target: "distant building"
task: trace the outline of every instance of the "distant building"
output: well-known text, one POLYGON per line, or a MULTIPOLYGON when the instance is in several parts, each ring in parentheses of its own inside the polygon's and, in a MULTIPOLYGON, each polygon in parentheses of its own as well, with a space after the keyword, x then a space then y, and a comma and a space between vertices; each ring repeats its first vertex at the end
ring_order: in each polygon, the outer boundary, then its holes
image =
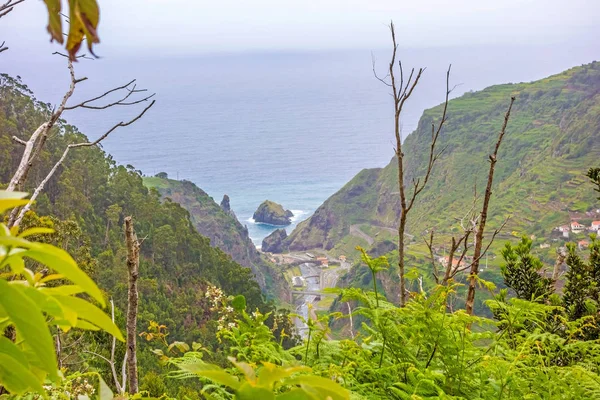
POLYGON ((541 245, 540 243, 540 248, 543 249, 545 249, 550 248, 550 244, 546 243, 542 243, 541 245))
POLYGON ((328 261, 327 257, 317 257, 316 261, 320 263, 322 267, 328 267, 329 263, 329 259, 328 261))
POLYGON ((600 221, 593 221, 590 227, 592 231, 600 231, 600 221))
POLYGON ((346 256, 344 255, 343 255, 339 256, 340 263, 341 262, 346 262, 346 256))
POLYGON ((572 221, 570 225, 571 229, 574 233, 580 233, 585 231, 585 226, 584 226, 580 224, 576 221, 572 221))
MULTIPOLYGON (((462 267, 466 266, 465 260, 460 260, 460 259, 455 257, 453 260, 452 265, 454 266, 458 266, 462 267), (459 264, 459 259, 460 261, 460 263, 459 264)), ((438 258, 438 262, 440 262, 443 266, 447 266, 449 262, 449 256, 443 256, 438 258)))
POLYGON ((578 246, 579 250, 583 250, 588 248, 589 246, 589 242, 586 240, 582 240, 578 242, 578 246))
POLYGON ((295 276, 292 278, 293 282, 293 286, 296 287, 303 287, 304 285, 304 283, 302 277, 298 276, 295 276))

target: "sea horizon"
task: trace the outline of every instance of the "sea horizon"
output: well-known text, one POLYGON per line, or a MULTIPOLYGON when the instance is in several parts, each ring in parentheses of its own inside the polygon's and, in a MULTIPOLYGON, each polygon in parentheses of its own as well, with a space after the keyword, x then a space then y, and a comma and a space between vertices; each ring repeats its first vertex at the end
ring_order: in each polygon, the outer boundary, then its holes
MULTIPOLYGON (((366 50, 295 52, 247 52, 149 60, 144 57, 108 57, 93 61, 83 60, 76 65, 77 76, 88 76, 73 97, 74 102, 136 78, 139 87, 156 93, 156 104, 142 120, 112 135, 102 146, 119 164, 129 164, 149 176, 165 171, 171 178, 191 180, 219 203, 225 193, 230 196, 232 208, 256 245, 277 227, 253 223, 251 216, 262 201, 270 199, 299 214, 294 222, 285 229, 289 232, 362 169, 384 167, 393 156, 393 107, 388 89, 373 77, 372 53, 366 50)), ((445 94, 445 76, 448 66, 452 63, 451 86, 457 85, 451 97, 497 84, 532 81, 593 60, 596 55, 586 47, 525 46, 514 48, 507 54, 508 45, 400 49, 405 68, 426 66, 425 75, 403 112, 402 129, 404 138, 414 130, 423 111, 441 103, 445 94)), ((57 104, 68 86, 68 74, 63 61, 55 56, 42 75, 34 66, 19 66, 18 73, 41 101, 57 104)), ((63 116, 93 140, 116 122, 130 118, 135 110, 109 109, 98 119, 93 111, 77 111, 63 116)), ((390 49, 373 51, 377 71, 385 76, 390 49)), ((6 72, 17 76, 9 65, 6 72)))

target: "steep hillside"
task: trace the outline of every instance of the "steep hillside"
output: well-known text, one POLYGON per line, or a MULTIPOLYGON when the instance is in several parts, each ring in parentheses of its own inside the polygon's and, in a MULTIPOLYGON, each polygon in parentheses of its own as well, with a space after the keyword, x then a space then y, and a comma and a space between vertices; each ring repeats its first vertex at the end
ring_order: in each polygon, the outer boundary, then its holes
POLYGON ((143 178, 144 185, 158 190, 162 198, 167 198, 179 204, 189 212, 191 220, 198 232, 210 239, 212 246, 219 248, 229 255, 241 265, 251 268, 257 280, 263 291, 286 302, 292 301, 287 286, 282 274, 259 253, 248 235, 246 227, 241 224, 231 210, 218 204, 205 192, 190 181, 180 181, 156 176, 143 178))
MULTIPOLYGON (((428 186, 422 193, 409 218, 409 233, 419 236, 427 229, 435 227, 438 232, 449 232, 456 223, 454 218, 461 217, 472 204, 475 186, 480 194, 484 190, 488 166, 487 158, 493 147, 511 95, 517 98, 500 153, 495 176, 494 195, 491 205, 491 226, 498 225, 506 216, 511 215, 507 230, 547 237, 555 226, 568 223, 571 218, 594 217, 584 212, 597 208, 598 203, 593 194, 585 185, 584 172, 600 159, 600 63, 594 62, 535 82, 493 86, 479 92, 469 93, 450 101, 447 122, 440 138, 440 148, 445 148, 428 186)), ((291 250, 318 248, 330 249, 343 242, 354 243, 359 239, 360 224, 384 228, 395 228, 399 213, 396 163, 393 159, 386 168, 364 170, 324 203, 312 217, 298 225, 287 241, 291 250)), ((407 161, 408 181, 423 174, 428 154, 431 122, 441 116, 441 106, 425 111, 416 130, 406 138, 404 146, 407 161)))

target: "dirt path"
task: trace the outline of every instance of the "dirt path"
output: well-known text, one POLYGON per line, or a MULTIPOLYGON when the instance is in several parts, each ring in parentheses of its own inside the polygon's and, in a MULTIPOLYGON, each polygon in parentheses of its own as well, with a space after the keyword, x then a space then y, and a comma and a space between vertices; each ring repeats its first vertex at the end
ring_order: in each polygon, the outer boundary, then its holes
POLYGON ((360 238, 366 241, 370 247, 374 242, 374 239, 368 235, 360 229, 359 225, 351 225, 349 231, 350 235, 360 238))
MULTIPOLYGON (((360 238, 366 241, 370 247, 375 240, 370 236, 364 232, 360 229, 360 225, 356 224, 357 225, 351 225, 349 231, 350 235, 360 238)), ((374 228, 387 231, 393 234, 397 234, 397 230, 392 228, 380 226, 370 225, 374 228)), ((405 237, 407 237, 412 240, 415 236, 405 233, 405 237)))

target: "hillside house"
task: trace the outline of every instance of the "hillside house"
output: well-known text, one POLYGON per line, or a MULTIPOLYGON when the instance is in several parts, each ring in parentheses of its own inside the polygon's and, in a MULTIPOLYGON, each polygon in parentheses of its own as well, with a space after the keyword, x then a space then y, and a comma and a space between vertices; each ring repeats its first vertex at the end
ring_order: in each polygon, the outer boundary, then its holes
POLYGON ((556 228, 555 229, 562 233, 562 235, 563 237, 569 239, 570 227, 569 225, 564 225, 556 228))
POLYGON ((347 259, 345 255, 340 255, 339 258, 340 262, 346 262, 347 259))
POLYGON ((327 257, 317 257, 316 261, 319 263, 320 263, 321 267, 328 267, 329 265, 329 261, 327 257))
POLYGON ((548 243, 543 243, 541 244, 540 245, 540 249, 545 249, 550 248, 550 244, 548 243))
POLYGON ((582 225, 576 221, 572 221, 570 225, 571 229, 572 232, 577 233, 581 233, 585 231, 585 227, 586 226, 582 225))
MULTIPOLYGON (((452 264, 453 266, 457 266, 463 267, 467 265, 464 259, 459 262, 459 258, 454 257, 452 264)), ((438 262, 442 264, 444 266, 448 266, 449 260, 449 256, 443 256, 438 258, 438 262)))
POLYGON ((588 248, 589 246, 589 242, 586 240, 582 240, 578 242, 578 246, 579 250, 583 250, 588 248))
POLYGON ((600 221, 592 221, 591 225, 590 226, 590 230, 593 231, 599 232, 600 230, 600 221))

